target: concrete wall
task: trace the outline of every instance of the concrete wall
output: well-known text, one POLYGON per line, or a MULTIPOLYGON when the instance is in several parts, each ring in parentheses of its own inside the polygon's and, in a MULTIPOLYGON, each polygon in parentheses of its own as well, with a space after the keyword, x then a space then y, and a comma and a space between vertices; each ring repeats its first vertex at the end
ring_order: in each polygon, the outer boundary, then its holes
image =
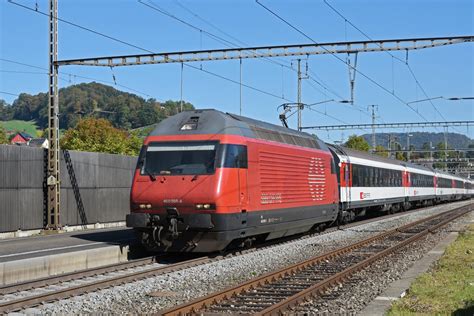
MULTIPOLYGON (((62 225, 80 225, 119 221, 124 221, 126 215, 129 211, 129 196, 133 173, 136 163, 136 157, 117 155, 71 151, 69 165, 61 154, 61 206, 60 221, 62 225)), ((35 229, 42 228, 45 220, 44 193, 43 184, 45 180, 45 153, 42 149, 23 146, 0 145, 0 232, 35 229)))

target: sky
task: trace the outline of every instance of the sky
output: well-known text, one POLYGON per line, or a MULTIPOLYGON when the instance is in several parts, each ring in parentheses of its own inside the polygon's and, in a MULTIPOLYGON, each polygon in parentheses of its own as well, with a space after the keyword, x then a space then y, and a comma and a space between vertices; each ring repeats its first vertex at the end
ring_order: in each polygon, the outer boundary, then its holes
MULTIPOLYGON (((123 44, 59 21, 59 60, 67 59, 153 52, 182 51, 223 48, 311 43, 310 38, 318 43, 374 39, 458 36, 474 34, 474 2, 469 0, 421 1, 404 0, 390 1, 363 0, 359 1, 311 0, 258 0, 307 36, 303 35, 280 20, 253 0, 59 0, 59 17, 63 19, 128 43, 123 44), (187 23, 180 22, 149 7, 161 9, 187 23), (234 44, 215 41, 208 33, 214 34, 234 44), (345 19, 332 10, 328 4, 335 8, 345 19)), ((302 81, 302 102, 308 104, 332 100, 302 111, 302 126, 354 124, 371 123, 368 105, 377 105, 377 123, 474 120, 474 100, 450 101, 438 97, 474 97, 474 42, 408 52, 408 65, 406 52, 359 53, 353 105, 335 102, 350 99, 349 76, 345 55, 320 55, 305 57, 302 63, 308 66, 310 78, 302 81), (404 103, 426 98, 425 93, 433 102, 411 103, 411 108, 404 103)), ((48 91, 48 17, 37 12, 48 12, 48 0, 11 0, 34 10, 28 10, 7 0, 0 0, 0 98, 11 104, 20 93, 34 94, 48 91), (39 68, 25 66, 10 61, 31 65, 39 68)), ((297 80, 295 57, 273 59, 245 59, 242 63, 242 83, 262 91, 242 87, 242 115, 280 125, 278 105, 297 100, 297 80)), ((60 87, 91 81, 106 83, 118 89, 161 101, 181 99, 181 64, 161 64, 110 68, 79 66, 60 67, 60 87)), ((211 108, 238 114, 240 105, 240 66, 238 60, 190 63, 197 69, 184 65, 182 74, 183 99, 200 108, 211 108), (238 84, 211 75, 208 71, 233 80, 238 84)), ((371 133, 367 130, 309 131, 330 142, 345 140, 352 134, 371 133)), ((442 128, 412 128, 391 130, 383 129, 378 132, 405 132, 424 131, 443 132, 442 128)), ((474 127, 457 127, 448 129, 474 138, 474 127)), ((296 128, 296 114, 289 119, 290 127, 296 128)))

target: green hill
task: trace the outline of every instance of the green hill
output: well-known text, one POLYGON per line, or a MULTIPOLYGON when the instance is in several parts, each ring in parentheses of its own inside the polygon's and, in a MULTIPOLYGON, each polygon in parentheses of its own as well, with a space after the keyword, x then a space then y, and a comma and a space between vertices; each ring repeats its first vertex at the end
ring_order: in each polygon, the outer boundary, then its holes
MULTIPOLYGON (((59 102, 60 112, 59 121, 61 129, 67 129, 75 126, 81 118, 88 117, 104 118, 112 122, 115 127, 125 129, 132 129, 154 124, 166 117, 177 113, 179 108, 179 101, 168 101, 161 103, 154 99, 145 99, 134 94, 121 91, 109 86, 93 82, 69 86, 59 90, 59 102)), ((41 130, 47 127, 47 114, 48 96, 46 92, 33 95, 21 93, 11 106, 0 100, 0 121, 20 120, 25 121, 34 121, 41 130)), ((185 110, 195 109, 192 104, 185 102, 183 106, 185 110)))
POLYGON ((6 130, 7 134, 12 134, 18 132, 25 132, 31 135, 36 137, 39 131, 38 127, 34 121, 33 121, 11 120, 9 121, 0 121, 0 126, 1 126, 6 130))

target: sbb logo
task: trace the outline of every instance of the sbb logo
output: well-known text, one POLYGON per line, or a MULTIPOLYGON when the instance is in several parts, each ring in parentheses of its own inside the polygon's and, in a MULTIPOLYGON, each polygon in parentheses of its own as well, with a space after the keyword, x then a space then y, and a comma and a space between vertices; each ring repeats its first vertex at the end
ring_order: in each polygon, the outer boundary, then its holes
POLYGON ((370 197, 370 193, 368 193, 360 192, 360 199, 362 200, 370 197))

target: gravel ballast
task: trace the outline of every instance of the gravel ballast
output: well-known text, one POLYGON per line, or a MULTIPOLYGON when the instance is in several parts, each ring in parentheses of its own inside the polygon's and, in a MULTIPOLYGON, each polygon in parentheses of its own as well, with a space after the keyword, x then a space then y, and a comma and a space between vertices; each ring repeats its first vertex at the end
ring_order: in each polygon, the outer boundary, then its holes
MULTIPOLYGON (((368 237, 386 230, 392 229, 410 222, 471 203, 467 201, 435 206, 412 213, 403 214, 399 216, 366 224, 352 228, 314 236, 293 241, 207 264, 147 279, 44 305, 25 312, 42 313, 110 313, 114 314, 145 313, 153 313, 237 284, 273 270, 295 263, 368 237)), ((395 279, 425 251, 431 242, 419 245, 421 248, 415 251, 408 250, 400 264, 392 265, 394 258, 379 262, 389 275, 386 281, 382 274, 370 272, 370 268, 359 273, 362 280, 370 280, 370 286, 363 282, 355 282, 350 286, 360 286, 350 291, 355 299, 347 298, 341 299, 341 305, 330 303, 336 307, 330 309, 324 308, 324 302, 320 303, 316 301, 297 312, 347 312, 354 312, 362 308, 355 301, 363 302, 359 295, 364 295, 368 300, 382 290, 390 282, 395 279)), ((439 234, 435 234, 429 237, 434 242, 439 234)))
POLYGON ((316 314, 354 314, 360 311, 370 302, 383 292, 385 288, 389 286, 391 282, 398 280, 406 270, 419 260, 438 243, 448 235, 450 231, 457 230, 466 224, 466 218, 469 222, 474 220, 474 213, 472 212, 458 219, 437 231, 436 233, 428 235, 417 242, 376 262, 372 265, 356 274, 347 282, 343 285, 328 292, 322 296, 309 301, 292 311, 292 313, 313 315, 316 314))

